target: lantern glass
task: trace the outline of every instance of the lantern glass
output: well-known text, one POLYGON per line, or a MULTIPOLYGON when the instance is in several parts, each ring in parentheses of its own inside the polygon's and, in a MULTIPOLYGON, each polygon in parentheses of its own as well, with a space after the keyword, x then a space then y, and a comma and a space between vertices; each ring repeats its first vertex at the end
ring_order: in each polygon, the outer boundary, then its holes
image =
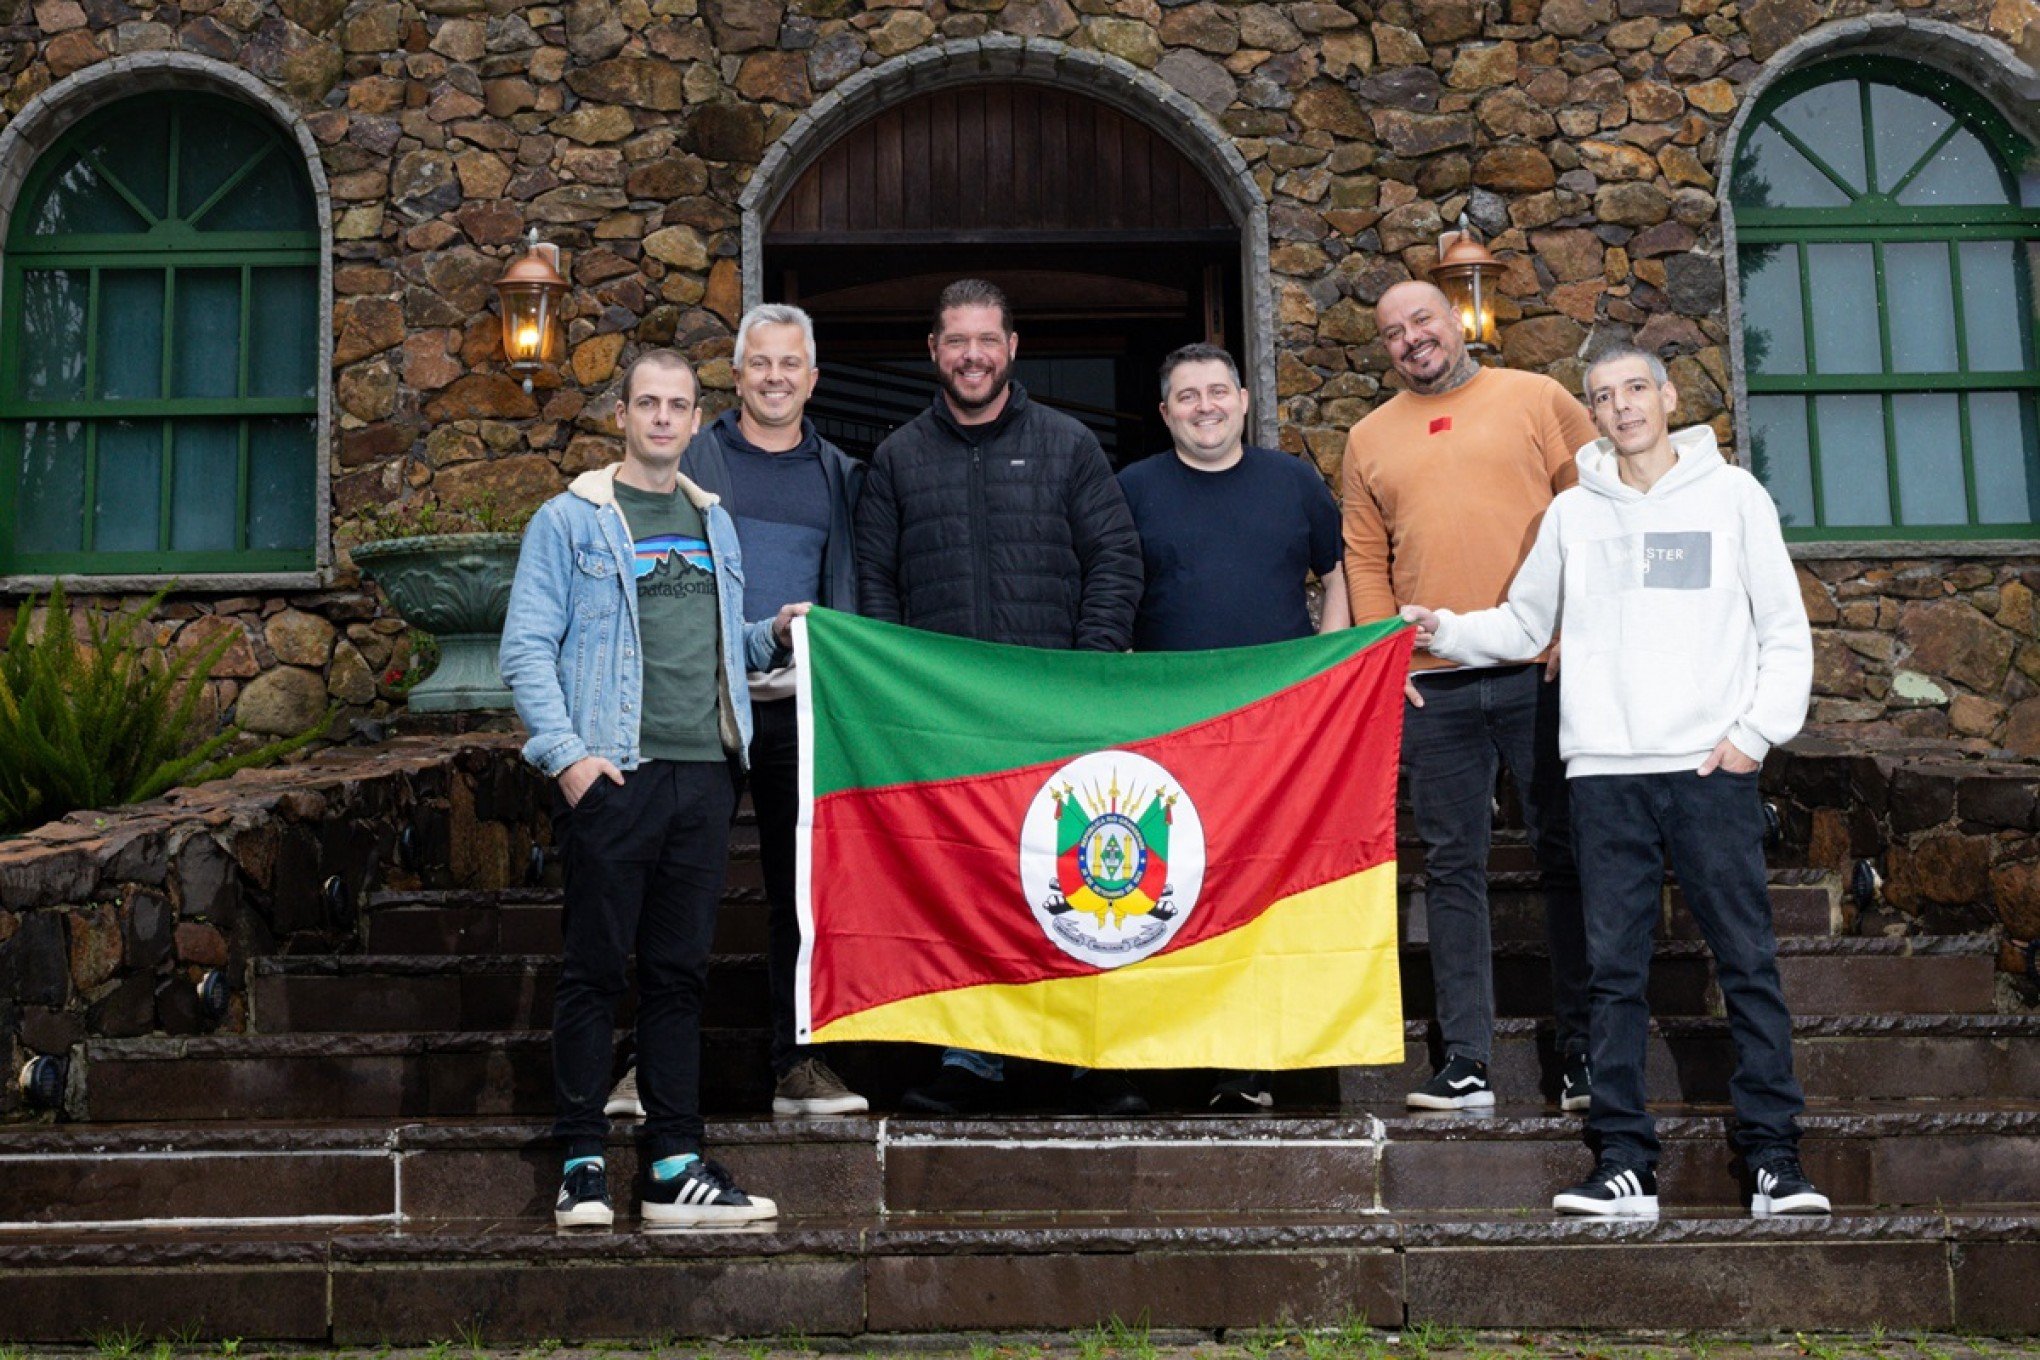
POLYGON ((1492 345, 1497 341, 1490 280, 1484 276, 1489 272, 1487 267, 1472 265, 1438 270, 1436 281, 1459 317, 1463 336, 1470 345, 1492 345))
POLYGON ((514 369, 536 368, 556 361, 559 345, 557 310, 551 289, 542 286, 507 284, 502 286, 502 329, 505 354, 514 369))

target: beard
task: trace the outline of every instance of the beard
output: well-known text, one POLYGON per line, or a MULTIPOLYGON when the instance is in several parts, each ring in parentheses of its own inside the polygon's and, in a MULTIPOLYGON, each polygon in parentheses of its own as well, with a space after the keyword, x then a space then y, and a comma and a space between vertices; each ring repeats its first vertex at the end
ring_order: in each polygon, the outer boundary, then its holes
POLYGON ((1002 357, 992 370, 986 396, 976 399, 968 398, 960 390, 956 379, 947 369, 938 369, 938 381, 952 404, 960 411, 976 413, 995 403, 1007 389, 1011 375, 1011 361, 1002 357))

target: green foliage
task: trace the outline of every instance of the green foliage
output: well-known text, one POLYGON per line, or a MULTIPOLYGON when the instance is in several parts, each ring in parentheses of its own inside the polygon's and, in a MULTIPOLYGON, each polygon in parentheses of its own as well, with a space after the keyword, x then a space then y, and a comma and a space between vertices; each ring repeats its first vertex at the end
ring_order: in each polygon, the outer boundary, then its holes
POLYGON ((490 491, 458 501, 442 501, 429 495, 367 509, 357 518, 353 542, 368 543, 434 535, 520 532, 537 509, 536 504, 507 507, 500 505, 494 492, 490 491))
POLYGON ((93 1343, 99 1354, 107 1360, 128 1360, 137 1355, 147 1336, 142 1331, 124 1326, 117 1330, 107 1330, 94 1334, 93 1343))
POLYGON ((209 675, 233 639, 226 633, 209 647, 166 656, 144 646, 143 626, 169 590, 158 591, 139 611, 90 617, 88 642, 78 643, 60 586, 52 591, 42 627, 33 627, 34 597, 21 604, 0 656, 0 833, 39 824, 78 809, 105 808, 153 798, 175 786, 197 784, 283 757, 324 733, 333 712, 304 732, 237 755, 228 753, 241 729, 233 725, 208 736, 199 733, 198 709, 209 675))

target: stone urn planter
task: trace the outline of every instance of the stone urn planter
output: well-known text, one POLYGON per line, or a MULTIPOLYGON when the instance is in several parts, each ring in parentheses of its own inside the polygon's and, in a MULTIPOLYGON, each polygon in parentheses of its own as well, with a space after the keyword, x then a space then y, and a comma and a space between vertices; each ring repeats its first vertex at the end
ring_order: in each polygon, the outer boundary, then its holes
POLYGON ((409 693, 406 703, 416 713, 511 709, 511 696, 498 671, 497 656, 522 535, 514 532, 487 532, 396 538, 360 544, 351 550, 355 563, 381 586, 405 621, 432 634, 441 652, 438 667, 409 693))

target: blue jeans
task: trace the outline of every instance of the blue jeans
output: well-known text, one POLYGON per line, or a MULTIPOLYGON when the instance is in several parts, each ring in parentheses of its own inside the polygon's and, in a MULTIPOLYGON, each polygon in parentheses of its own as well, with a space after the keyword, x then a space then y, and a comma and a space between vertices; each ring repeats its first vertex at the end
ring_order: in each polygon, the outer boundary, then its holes
POLYGON ((1737 775, 1719 769, 1704 778, 1692 772, 1591 776, 1570 781, 1591 969, 1592 1102, 1587 1118, 1588 1143, 1601 1156, 1629 1166, 1655 1166, 1660 1146, 1644 1100, 1649 1015, 1646 990, 1667 854, 1714 961, 1736 1053, 1731 1095, 1737 1123, 1732 1142, 1748 1164, 1759 1164, 1773 1151, 1796 1151, 1804 1097, 1792 1069, 1790 1021, 1780 986, 1770 900, 1763 858, 1763 819, 1757 773, 1737 775))
POLYGON ((1544 682, 1539 665, 1436 672, 1416 679, 1426 704, 1405 707, 1403 750, 1406 785, 1419 836, 1426 846, 1426 904, 1438 1021, 1448 1059, 1457 1056, 1485 1063, 1491 1059, 1495 1008, 1487 879, 1498 766, 1506 763, 1519 795, 1544 889, 1558 1051, 1575 1055, 1587 1047, 1587 960, 1568 816, 1566 780, 1557 749, 1559 684, 1544 682))

